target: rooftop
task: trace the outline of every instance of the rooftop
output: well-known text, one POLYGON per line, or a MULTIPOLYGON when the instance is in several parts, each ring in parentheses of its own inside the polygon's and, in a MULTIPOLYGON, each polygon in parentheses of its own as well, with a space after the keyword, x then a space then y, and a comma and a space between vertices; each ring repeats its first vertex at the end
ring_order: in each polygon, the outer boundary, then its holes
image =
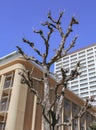
POLYGON ((96 46, 96 43, 92 44, 88 46, 81 48, 67 54, 69 55, 73 54, 77 52, 82 51, 91 47, 92 47, 96 46))
POLYGON ((4 56, 0 58, 0 65, 2 65, 8 62, 9 61, 14 59, 18 57, 19 56, 21 55, 16 51, 15 51, 11 53, 9 53, 9 54, 4 56))

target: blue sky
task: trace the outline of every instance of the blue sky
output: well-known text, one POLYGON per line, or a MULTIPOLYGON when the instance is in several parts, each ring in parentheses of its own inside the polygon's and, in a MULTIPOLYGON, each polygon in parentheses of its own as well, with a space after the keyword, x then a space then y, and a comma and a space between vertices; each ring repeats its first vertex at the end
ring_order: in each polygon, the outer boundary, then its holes
MULTIPOLYGON (((79 23, 79 25, 74 26, 74 31, 68 42, 70 42, 75 35, 77 35, 79 36, 75 46, 74 48, 75 50, 90 45, 94 43, 96 43, 96 0, 0 0, 0 57, 1 57, 10 53, 16 50, 16 46, 18 45, 22 47, 25 51, 26 53, 31 54, 31 50, 25 45, 22 42, 22 38, 25 37, 30 40, 36 42, 37 46, 41 48, 43 51, 43 43, 41 43, 41 40, 33 34, 32 30, 33 28, 37 29, 42 28, 40 25, 40 23, 47 20, 47 14, 50 9, 52 13, 52 15, 55 19, 58 15, 61 10, 65 11, 62 22, 62 27, 65 28, 65 32, 68 25, 72 16, 74 16, 78 19, 79 23)), ((55 49, 56 44, 59 44, 59 37, 52 35, 54 36, 51 44, 53 49, 54 47, 55 49)), ((32 54, 33 56, 33 51, 32 54)))

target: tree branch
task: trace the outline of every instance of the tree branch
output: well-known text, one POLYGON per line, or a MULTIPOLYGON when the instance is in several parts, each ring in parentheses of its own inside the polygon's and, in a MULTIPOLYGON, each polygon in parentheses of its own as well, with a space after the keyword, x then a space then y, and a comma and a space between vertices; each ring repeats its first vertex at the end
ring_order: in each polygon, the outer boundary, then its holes
MULTIPOLYGON (((72 27, 74 24, 78 24, 78 22, 73 16, 71 20, 71 21, 67 30, 66 34, 64 34, 60 24, 60 23, 56 25, 58 26, 55 26, 57 30, 59 30, 60 33, 62 38, 59 49, 58 49, 56 54, 55 55, 49 62, 49 66, 55 62, 59 59, 65 56, 70 49, 72 48, 76 41, 77 37, 74 38, 74 39, 67 50, 64 51, 67 52, 62 55, 62 53, 64 49, 64 47, 66 40, 71 32, 72 32, 72 27)), ((61 20, 61 17, 60 18, 61 20)))
POLYGON ((72 125, 70 122, 63 122, 65 123, 60 123, 56 125, 57 127, 57 129, 62 126, 67 126, 68 127, 72 125))
POLYGON ((65 50, 65 54, 63 55, 67 54, 68 51, 73 47, 74 47, 75 44, 78 37, 79 36, 75 36, 75 37, 71 43, 70 43, 69 47, 65 50))
POLYGON ((66 80, 67 82, 73 80, 74 79, 82 73, 79 72, 80 66, 80 62, 78 61, 75 67, 75 69, 71 70, 70 75, 66 77, 66 80))
MULTIPOLYGON (((75 119, 77 118, 81 118, 87 111, 87 110, 91 108, 92 106, 90 103, 94 101, 94 98, 92 97, 88 99, 86 99, 86 100, 83 106, 82 106, 80 111, 75 119)), ((74 119, 73 117, 72 121, 74 119)))
POLYGON ((47 117, 45 113, 45 107, 43 105, 43 109, 42 113, 46 121, 51 125, 51 123, 49 119, 47 117))
POLYGON ((75 24, 79 24, 79 23, 73 16, 70 22, 69 26, 65 35, 66 39, 69 35, 73 30, 72 31, 72 26, 75 24))
POLYGON ((43 63, 38 60, 31 56, 26 55, 23 51, 18 45, 17 47, 18 51, 26 60, 33 61, 39 65, 41 66, 42 64, 43 63))
POLYGON ((47 16, 52 22, 56 24, 60 24, 60 21, 62 17, 64 12, 60 12, 58 19, 59 20, 54 20, 51 15, 51 14, 50 10, 47 16))
POLYGON ((23 42, 28 44, 29 46, 33 48, 33 49, 39 56, 43 57, 43 53, 42 55, 41 52, 37 49, 34 47, 34 43, 29 41, 30 40, 28 40, 24 38, 23 39, 22 38, 23 42))
POLYGON ((44 41, 45 42, 46 42, 46 38, 45 38, 42 30, 34 30, 34 33, 40 34, 40 35, 44 41))
MULTIPOLYGON (((53 30, 50 26, 50 24, 46 25, 48 26, 49 31, 47 35, 47 38, 45 38, 45 37, 42 30, 37 30, 39 31, 35 30, 34 29, 34 33, 36 33, 40 34, 41 37, 44 41, 45 46, 46 50, 45 49, 45 54, 42 55, 44 65, 45 63, 46 65, 46 60, 48 55, 49 49, 49 40, 53 31, 53 30)), ((43 22, 41 25, 45 26, 44 25, 43 22)))

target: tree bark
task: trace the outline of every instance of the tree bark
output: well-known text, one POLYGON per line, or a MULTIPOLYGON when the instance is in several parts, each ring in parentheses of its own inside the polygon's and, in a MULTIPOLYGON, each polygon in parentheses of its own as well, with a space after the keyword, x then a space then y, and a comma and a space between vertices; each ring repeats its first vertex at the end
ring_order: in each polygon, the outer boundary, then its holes
POLYGON ((48 113, 50 108, 50 99, 49 99, 49 70, 48 70, 48 67, 46 66, 43 67, 44 70, 43 77, 44 78, 44 101, 43 101, 43 105, 44 105, 44 113, 43 113, 44 115, 43 116, 44 118, 43 118, 43 123, 44 123, 44 130, 50 130, 50 123, 48 121, 50 121, 50 119, 49 119, 49 114, 48 113), (46 118, 44 116, 46 116, 46 118), (47 119, 46 119, 47 118, 47 119))

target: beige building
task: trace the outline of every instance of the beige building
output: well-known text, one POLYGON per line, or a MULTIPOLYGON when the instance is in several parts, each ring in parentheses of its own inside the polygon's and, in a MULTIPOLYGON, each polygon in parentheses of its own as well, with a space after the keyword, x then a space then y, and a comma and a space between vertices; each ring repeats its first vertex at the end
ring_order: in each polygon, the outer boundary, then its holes
MULTIPOLYGON (((36 104, 37 99, 30 91, 26 85, 22 84, 21 83, 21 77, 19 74, 19 72, 21 72, 27 69, 32 69, 33 65, 34 66, 34 70, 33 75, 40 78, 41 76, 42 78, 42 69, 38 66, 36 64, 25 61, 17 52, 14 52, 0 59, 0 130, 43 130, 42 115, 42 111, 40 107, 36 104)), ((65 121, 67 121, 79 112, 81 106, 83 105, 84 101, 74 94, 71 91, 67 90, 65 95, 64 104, 64 109, 62 109, 62 122, 65 121)), ((87 130, 88 126, 95 120, 95 117, 92 115, 96 113, 96 109, 94 108, 93 108, 85 114, 81 119, 76 119, 70 127, 71 128, 63 127, 60 129, 64 130, 87 130)), ((39 90, 40 95, 43 99, 43 84, 41 84, 36 81, 35 80, 33 84, 36 89, 39 90)), ((50 84, 53 85, 55 84, 55 80, 52 78, 50 78, 50 84)), ((49 96, 52 98, 52 95, 49 96)))

